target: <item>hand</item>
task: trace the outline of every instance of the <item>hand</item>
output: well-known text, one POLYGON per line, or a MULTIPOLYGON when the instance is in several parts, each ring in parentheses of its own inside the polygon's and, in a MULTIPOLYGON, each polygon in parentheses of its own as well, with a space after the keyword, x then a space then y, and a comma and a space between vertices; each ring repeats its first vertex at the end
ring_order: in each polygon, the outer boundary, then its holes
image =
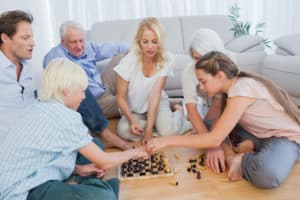
POLYGON ((223 149, 221 148, 223 147, 215 147, 217 148, 208 149, 206 152, 206 166, 207 166, 213 170, 216 173, 224 172, 226 168, 225 165, 225 154, 223 149))
POLYGON ((136 148, 134 149, 135 153, 135 157, 137 158, 141 158, 146 159, 150 156, 149 155, 145 150, 145 147, 138 147, 140 148, 136 148))
POLYGON ((147 142, 146 149, 146 151, 150 153, 154 153, 158 151, 163 148, 167 147, 167 137, 161 137, 159 138, 154 138, 147 142))
POLYGON ((134 135, 138 135, 139 136, 144 135, 144 133, 143 129, 141 129, 139 125, 135 123, 131 123, 133 124, 130 124, 130 132, 134 135))
POLYGON ((142 141, 142 145, 145 146, 149 140, 150 141, 152 138, 152 132, 150 133, 146 133, 143 138, 142 141))
POLYGON ((88 176, 91 175, 96 174, 96 177, 99 178, 103 176, 104 176, 105 172, 105 170, 99 168, 93 163, 89 164, 83 165, 76 165, 73 173, 76 174, 77 174, 84 177, 84 176, 88 176))

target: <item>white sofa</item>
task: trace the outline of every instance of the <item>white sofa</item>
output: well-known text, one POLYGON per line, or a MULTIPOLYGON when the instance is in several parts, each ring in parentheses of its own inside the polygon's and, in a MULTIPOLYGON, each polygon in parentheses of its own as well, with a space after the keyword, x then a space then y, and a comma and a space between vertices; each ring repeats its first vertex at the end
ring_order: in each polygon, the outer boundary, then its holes
POLYGON ((300 106, 300 48, 299 43, 300 45, 300 34, 292 34, 294 35, 289 35, 281 37, 273 41, 276 46, 275 54, 266 56, 263 67, 263 75, 271 79, 288 92, 294 100, 297 105, 300 106))
MULTIPOLYGON (((227 16, 223 15, 205 15, 201 16, 187 16, 181 17, 159 18, 165 30, 166 36, 167 49, 171 52, 175 54, 175 65, 174 76, 169 78, 164 89, 170 97, 182 97, 181 82, 181 73, 184 67, 190 62, 190 58, 188 54, 190 38, 194 31, 200 28, 210 28, 216 31, 222 39, 227 49, 233 52, 236 56, 236 62, 240 69, 257 73, 262 73, 262 65, 265 55, 264 48, 261 44, 263 38, 256 36, 245 36, 235 39, 233 37, 233 33, 229 30, 232 25, 227 16)), ((118 41, 132 43, 140 19, 132 19, 128 20, 108 21, 95 23, 87 34, 87 39, 94 42, 120 42, 118 41)), ((106 65, 108 61, 103 62, 98 64, 99 68, 103 68, 103 65, 106 65)))

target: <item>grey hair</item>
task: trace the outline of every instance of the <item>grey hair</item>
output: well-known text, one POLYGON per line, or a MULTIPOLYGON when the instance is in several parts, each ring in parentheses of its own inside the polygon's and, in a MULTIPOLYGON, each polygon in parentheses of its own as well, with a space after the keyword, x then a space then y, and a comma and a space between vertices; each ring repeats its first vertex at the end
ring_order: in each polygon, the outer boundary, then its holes
POLYGON ((79 30, 83 32, 84 34, 84 29, 82 25, 81 24, 77 22, 72 20, 68 20, 61 24, 60 29, 60 38, 63 39, 64 39, 66 35, 67 29, 71 27, 79 30))
POLYGON ((189 52, 191 55, 191 50, 193 50, 200 54, 202 56, 211 51, 218 51, 226 54, 230 59, 234 61, 236 60, 234 54, 229 51, 225 49, 223 41, 219 35, 213 30, 208 28, 200 28, 193 33, 190 42, 189 52))

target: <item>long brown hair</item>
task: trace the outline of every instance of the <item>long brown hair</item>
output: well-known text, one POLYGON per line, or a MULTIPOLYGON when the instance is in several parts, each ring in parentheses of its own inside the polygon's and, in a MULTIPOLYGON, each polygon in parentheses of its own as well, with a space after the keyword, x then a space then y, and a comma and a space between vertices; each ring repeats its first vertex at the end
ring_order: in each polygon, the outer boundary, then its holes
POLYGON ((167 60, 165 53, 165 45, 164 32, 161 24, 157 18, 151 17, 150 18, 146 18, 141 21, 136 32, 134 40, 135 52, 138 58, 138 62, 142 67, 142 52, 140 44, 142 36, 143 33, 145 29, 148 29, 153 31, 158 39, 159 47, 159 51, 155 57, 154 60, 155 65, 158 65, 160 69, 162 69, 164 64, 167 60))
POLYGON ((220 71, 224 72, 227 78, 231 79, 235 77, 239 78, 242 77, 246 77, 251 78, 263 84, 267 88, 271 95, 275 98, 278 103, 282 105, 286 113, 295 121, 300 125, 300 110, 294 103, 289 96, 286 91, 285 91, 270 80, 267 79, 255 74, 249 73, 243 71, 239 71, 238 68, 230 58, 224 54, 220 52, 215 51, 211 51, 203 56, 199 59, 195 66, 197 71, 200 69, 214 76, 220 71))

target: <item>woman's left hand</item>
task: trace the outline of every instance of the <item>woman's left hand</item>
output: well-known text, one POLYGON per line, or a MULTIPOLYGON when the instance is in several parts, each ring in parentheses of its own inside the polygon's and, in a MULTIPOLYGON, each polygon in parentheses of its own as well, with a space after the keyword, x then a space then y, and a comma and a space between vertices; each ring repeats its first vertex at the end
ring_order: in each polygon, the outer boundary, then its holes
POLYGON ((146 133, 143 138, 142 141, 142 145, 144 145, 145 146, 148 142, 149 141, 152 139, 152 133, 146 133))

